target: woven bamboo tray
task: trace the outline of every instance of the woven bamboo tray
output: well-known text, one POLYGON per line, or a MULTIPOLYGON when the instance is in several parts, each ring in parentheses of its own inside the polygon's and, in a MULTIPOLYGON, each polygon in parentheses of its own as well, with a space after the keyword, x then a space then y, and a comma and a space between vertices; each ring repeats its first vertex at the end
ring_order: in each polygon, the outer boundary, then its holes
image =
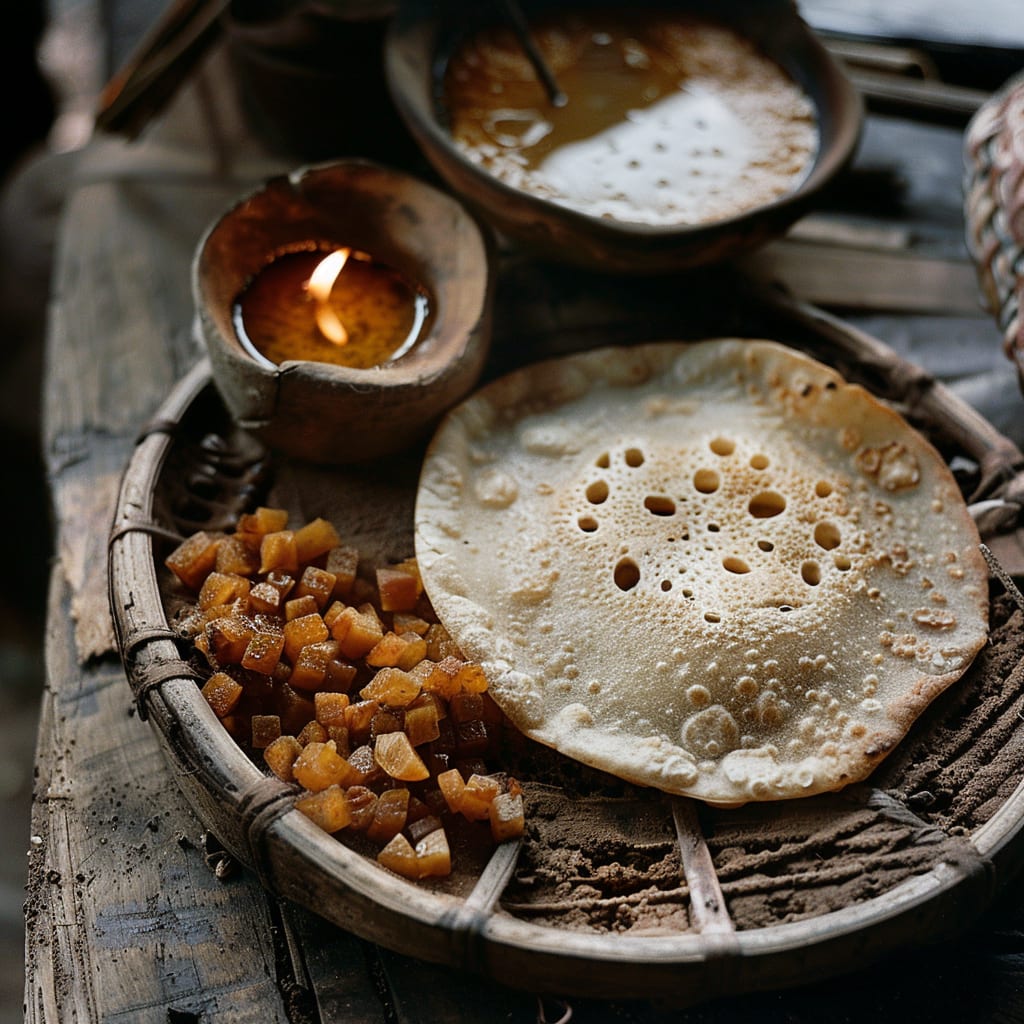
MULTIPOLYGON (((482 973, 508 985, 561 996, 662 998, 682 1004, 721 995, 789 986, 843 972, 906 945, 944 939, 962 931, 983 911, 1024 860, 1024 734, 1024 617, 997 582, 993 583, 992 639, 966 677, 938 700, 869 780, 837 794, 731 810, 712 809, 621 783, 531 744, 520 746, 507 767, 525 784, 528 834, 520 842, 461 852, 451 879, 409 883, 317 828, 291 806, 292 790, 264 774, 228 736, 200 694, 190 652, 173 631, 174 593, 161 562, 177 537, 200 527, 228 528, 241 510, 258 502, 285 505, 299 521, 327 513, 345 538, 373 560, 412 553, 412 508, 420 453, 365 468, 326 470, 266 454, 233 426, 202 363, 179 383, 141 438, 125 472, 110 541, 110 596, 122 656, 140 715, 147 717, 183 790, 206 827, 274 893, 298 903, 366 939, 421 958, 482 973)), ((1024 464, 1017 448, 922 370, 903 362, 881 343, 811 308, 769 297, 751 315, 750 330, 809 351, 889 400, 926 432, 963 475, 965 492, 981 512, 983 535, 1016 527, 1021 508, 1004 497, 1024 464)), ((499 354, 491 373, 532 357, 526 349, 499 354)), ((587 343, 583 331, 565 347, 587 343)))

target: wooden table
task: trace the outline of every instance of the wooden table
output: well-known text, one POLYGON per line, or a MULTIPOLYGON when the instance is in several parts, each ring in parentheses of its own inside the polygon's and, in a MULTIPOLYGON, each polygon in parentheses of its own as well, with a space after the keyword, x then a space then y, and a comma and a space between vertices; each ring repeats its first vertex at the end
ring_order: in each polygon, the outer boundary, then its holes
MULTIPOLYGON (((106 599, 106 541, 119 478, 140 428, 201 354, 191 333, 190 256, 205 225, 249 185, 296 162, 270 156, 256 143, 226 90, 222 63, 216 55, 138 144, 100 138, 81 155, 68 199, 56 264, 45 389, 45 445, 55 504, 58 555, 52 574, 46 643, 47 684, 42 707, 28 880, 26 1002, 29 1021, 467 1022, 558 1020, 565 1006, 414 961, 369 945, 300 909, 267 896, 254 878, 224 860, 180 794, 147 725, 136 718, 113 640, 106 599)), ((998 329, 975 307, 973 274, 961 244, 959 131, 877 119, 869 124, 855 179, 857 210, 839 222, 817 215, 749 263, 782 278, 800 295, 838 308, 900 351, 933 370, 1019 442, 1024 431, 1014 370, 999 353, 998 329)), ((574 1001, 575 1021, 663 1021, 1011 1021, 1024 1019, 1024 891, 1017 887, 957 943, 910 951, 839 979, 790 991, 738 997, 681 1012, 647 1004, 574 1001)), ((499 296, 502 330, 543 333, 579 325, 559 277, 510 257, 510 284, 499 296), (514 314, 523 290, 543 283, 549 292, 533 294, 527 318, 514 314)))

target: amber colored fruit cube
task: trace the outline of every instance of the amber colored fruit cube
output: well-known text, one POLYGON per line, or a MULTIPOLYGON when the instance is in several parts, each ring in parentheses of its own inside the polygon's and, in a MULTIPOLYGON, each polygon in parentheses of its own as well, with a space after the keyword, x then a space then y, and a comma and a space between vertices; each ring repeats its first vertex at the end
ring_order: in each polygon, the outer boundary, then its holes
POLYGON ((340 539, 333 525, 323 517, 314 519, 295 531, 295 537, 296 547, 300 563, 307 563, 329 551, 340 544, 340 539))
POLYGON ((202 694, 205 699, 218 718, 223 718, 231 713, 242 696, 243 688, 239 683, 224 672, 215 672, 206 682, 202 688, 202 694))
POLYGON ((351 784, 365 785, 376 781, 383 777, 384 773, 374 758, 373 748, 366 743, 354 749, 347 759, 348 764, 354 771, 351 784))
POLYGON ((293 765, 302 751, 302 746, 294 735, 283 735, 268 744, 263 753, 265 762, 275 776, 286 782, 294 782, 293 765))
POLYGON ((284 648, 284 636, 280 633, 258 632, 251 637, 241 661, 242 667, 266 675, 270 675, 276 667, 284 648))
POLYGON ((383 631, 378 620, 352 607, 347 607, 334 621, 330 630, 331 634, 341 645, 342 654, 349 659, 363 658, 382 638, 383 631))
POLYGON ((522 796, 505 793, 496 796, 489 806, 489 817, 492 836, 496 843, 521 836, 525 828, 525 818, 522 796))
POLYGON ((326 727, 333 725, 345 725, 345 709, 351 704, 347 694, 331 692, 319 692, 314 695, 314 704, 316 720, 326 727))
POLYGON ((426 641, 413 631, 400 634, 400 638, 406 642, 406 646, 398 661, 397 666, 407 671, 423 661, 426 655, 427 647, 426 641))
POLYGON ((351 688, 357 674, 357 670, 355 666, 339 657, 334 657, 327 665, 322 689, 340 693, 347 693, 351 688))
POLYGON ((475 719, 458 724, 456 728, 456 754, 460 759, 475 758, 481 758, 491 752, 492 744, 487 725, 481 719, 475 719))
POLYGON ((335 577, 334 597, 345 598, 351 594, 358 570, 359 554, 356 548, 340 545, 329 550, 324 568, 335 577))
POLYGON ((254 749, 264 749, 272 742, 281 736, 281 721, 279 715, 255 714, 251 720, 251 744, 254 749))
POLYGON ((332 785, 318 792, 312 792, 301 795, 295 800, 295 807, 328 834, 336 832, 349 825, 351 817, 346 794, 339 785, 332 785))
POLYGON ((443 625, 439 623, 434 623, 428 628, 425 638, 428 644, 428 650, 427 657, 436 662, 441 662, 445 657, 452 656, 461 659, 461 654, 457 645, 443 625))
POLYGON ((460 691, 457 677, 463 663, 460 659, 450 655, 445 657, 434 665, 429 675, 422 685, 425 690, 437 693, 448 701, 460 691))
POLYGON ((327 735, 328 739, 333 740, 339 753, 347 759, 351 752, 351 745, 349 731, 346 726, 337 724, 331 724, 326 726, 327 735))
POLYGON ((409 837, 413 843, 417 843, 425 836, 434 831, 443 827, 443 823, 439 817, 432 814, 428 813, 416 819, 408 821, 407 830, 409 837))
POLYGON ((293 687, 304 690, 313 691, 320 689, 324 682, 328 666, 338 655, 338 643, 332 639, 303 645, 294 661, 290 682, 293 687))
POLYGON ((345 611, 346 605, 341 600, 333 602, 323 613, 324 622, 331 630, 337 618, 345 611))
POLYGON ((372 717, 370 725, 370 741, 372 745, 377 737, 384 734, 401 731, 403 726, 398 714, 394 711, 382 708, 372 717))
POLYGON ((374 755, 377 762, 390 777, 403 781, 419 781, 429 777, 429 772, 424 763, 411 744, 408 737, 404 732, 396 731, 377 736, 374 748, 374 755))
POLYGON ((422 589, 419 577, 401 569, 393 567, 385 568, 376 569, 376 580, 382 611, 410 611, 415 607, 422 589))
POLYGON ((303 571, 295 590, 295 597, 312 597, 316 603, 317 610, 324 609, 333 595, 336 579, 333 573, 315 566, 307 566, 303 571))
POLYGON ((405 827, 410 792, 404 788, 385 791, 378 796, 374 817, 367 830, 368 837, 375 842, 386 843, 405 827))
POLYGON ((208 574, 201 587, 197 601, 199 608, 204 611, 217 606, 221 606, 229 604, 241 597, 247 597, 252 583, 246 578, 238 575, 221 573, 214 570, 208 574))
POLYGON ((367 685, 360 690, 360 696, 365 700, 375 700, 390 707, 404 707, 419 695, 421 687, 418 681, 408 673, 396 668, 383 668, 378 671, 367 685))
POLYGON ((351 785, 346 792, 348 799, 351 818, 350 825, 352 829, 363 830, 367 829, 373 820, 378 797, 370 788, 360 785, 351 785))
POLYGON ((297 597, 293 597, 286 601, 284 607, 284 617, 287 622, 306 615, 318 613, 320 610, 316 600, 313 596, 309 594, 297 597))
POLYGON ((488 682, 482 667, 474 662, 465 662, 460 669, 455 680, 462 692, 470 694, 482 694, 488 689, 488 682))
POLYGON ((326 743, 330 737, 325 727, 314 719, 306 723, 296 737, 304 747, 312 742, 326 743))
POLYGON ((208 653, 218 665, 239 664, 254 633, 254 625, 248 617, 232 615, 218 618, 209 622, 204 629, 208 653))
POLYGON ((377 860, 384 867, 403 877, 410 879, 416 879, 420 878, 419 860, 413 847, 405 836, 400 833, 392 838, 378 853, 377 860))
POLYGON ((392 667, 397 665, 406 647, 406 642, 393 632, 386 632, 382 638, 366 655, 367 664, 374 667, 392 667))
POLYGON ((469 721, 481 720, 483 715, 483 700, 479 694, 458 693, 449 700, 449 713, 456 726, 469 721))
POLYGON ((254 576, 258 572, 259 566, 258 548, 245 538, 236 535, 223 538, 218 546, 216 556, 214 568, 218 572, 235 574, 248 577, 254 576))
POLYGON ((260 506, 254 512, 240 515, 237 526, 237 532, 243 534, 255 534, 260 536, 285 529, 288 522, 288 512, 284 509, 260 506))
POLYGON ((266 574, 264 581, 277 590, 281 598, 281 605, 289 597, 296 584, 296 579, 290 572, 275 570, 266 574))
POLYGON ((344 710, 345 723, 353 737, 368 738, 371 724, 374 715, 379 711, 380 706, 375 700, 356 702, 344 710))
POLYGON ((461 812, 463 796, 466 788, 465 780, 457 769, 453 768, 437 775, 438 786, 450 811, 457 813, 461 812))
POLYGON ((461 800, 460 809, 464 816, 470 820, 484 820, 489 817, 490 805, 500 792, 500 784, 495 778, 474 773, 467 781, 461 800))
POLYGON ((411 632, 423 638, 431 625, 428 621, 416 614, 408 612, 395 612, 392 621, 394 631, 400 635, 411 632))
POLYGON ((294 664, 302 648, 310 644, 319 643, 328 639, 330 634, 319 613, 313 613, 292 620, 286 623, 283 630, 285 643, 284 649, 286 657, 294 664))
POLYGON ((280 591, 268 582, 262 581, 252 587, 249 594, 250 606, 253 612, 270 615, 276 615, 280 614, 282 603, 280 591))
POLYGON ((165 560, 165 566, 173 572, 186 586, 195 591, 199 590, 207 575, 214 570, 220 537, 207 531, 198 531, 181 543, 165 560))
POLYGON ((312 742, 305 745, 293 765, 294 780, 309 791, 317 792, 335 784, 347 785, 358 780, 354 777, 348 762, 339 754, 333 741, 312 742))
POLYGON ((293 530, 281 530, 264 535, 260 545, 260 573, 267 573, 275 571, 291 575, 297 572, 299 564, 296 549, 293 530))
POLYGON ((309 694, 291 687, 288 683, 277 682, 275 686, 271 708, 266 709, 281 715, 283 733, 295 735, 311 720, 316 717, 312 698, 309 694))
POLYGON ((434 877, 445 877, 451 874, 451 855, 449 845, 445 831, 441 828, 429 832, 418 841, 414 847, 419 878, 434 877))
POLYGON ((438 739, 440 734, 437 709, 433 702, 415 707, 407 707, 404 716, 404 730, 413 747, 438 739))

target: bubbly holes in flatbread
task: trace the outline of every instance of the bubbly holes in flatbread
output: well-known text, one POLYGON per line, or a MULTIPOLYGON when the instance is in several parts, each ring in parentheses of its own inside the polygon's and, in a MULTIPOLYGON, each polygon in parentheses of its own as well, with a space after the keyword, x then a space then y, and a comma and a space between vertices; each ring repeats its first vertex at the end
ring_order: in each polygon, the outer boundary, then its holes
POLYGON ((735 449, 735 442, 730 439, 722 437, 716 437, 710 441, 709 446, 711 451, 715 454, 724 457, 732 454, 735 449))
POLYGON ((740 575, 749 573, 751 570, 749 565, 742 559, 735 556, 729 556, 723 559, 723 568, 728 572, 740 575))
POLYGON ((820 547, 826 550, 831 550, 839 546, 841 542, 841 534, 838 528, 834 523, 828 521, 824 521, 819 523, 815 526, 814 533, 814 541, 820 547))
POLYGON ((598 528, 598 522, 593 516, 583 515, 578 518, 577 523, 580 530, 587 533, 595 532, 598 528))
POLYGON ((610 455, 606 452, 599 456, 595 461, 595 465, 599 468, 610 468, 610 455))
POLYGON ((774 517, 782 513, 786 507, 786 499, 779 493, 772 491, 763 491, 751 498, 748 508, 750 514, 755 518, 762 519, 774 517))
POLYGON ((759 453, 752 456, 750 460, 750 466, 756 470, 761 470, 765 469, 769 466, 770 462, 769 458, 765 455, 759 453))
POLYGON ((668 592, 672 590, 673 585, 670 580, 662 580, 660 584, 660 589, 664 592, 668 592))
POLYGON ((772 542, 765 540, 760 540, 756 543, 759 549, 764 552, 770 552, 774 551, 774 545, 772 542))
POLYGON ((708 494, 713 493, 718 490, 720 483, 720 479, 719 475, 716 471, 708 469, 700 469, 694 474, 693 485, 698 492, 708 494))
POLYGON ((676 504, 671 498, 659 495, 648 495, 643 502, 645 508, 654 515, 659 516, 671 516, 675 514, 676 510, 676 504))
POLYGON ((851 570, 852 564, 850 558, 843 554, 836 554, 834 557, 834 564, 837 570, 844 572, 851 570))
POLYGON ((624 454, 624 460, 629 467, 636 468, 644 464, 645 459, 643 452, 637 448, 629 448, 624 454))
POLYGON ((720 532, 720 526, 716 523, 712 522, 707 524, 707 528, 708 532, 715 533, 720 532))
POLYGON ((810 561, 802 563, 801 570, 801 576, 805 583, 811 586, 817 586, 821 581, 821 569, 817 562, 810 561))
POLYGON ((721 618, 720 614, 713 612, 705 612, 704 616, 704 620, 709 623, 716 624, 721 622, 721 618))
POLYGON ((630 558, 623 558, 616 564, 613 575, 616 586, 623 591, 628 591, 634 588, 640 581, 640 570, 636 563, 630 558))
POLYGON ((823 480, 819 480, 815 486, 815 493, 817 497, 824 498, 830 496, 833 492, 833 487, 830 482, 823 480))
POLYGON ((607 483, 602 480, 591 483, 586 490, 586 498, 592 504, 600 504, 606 501, 609 495, 609 488, 607 483))

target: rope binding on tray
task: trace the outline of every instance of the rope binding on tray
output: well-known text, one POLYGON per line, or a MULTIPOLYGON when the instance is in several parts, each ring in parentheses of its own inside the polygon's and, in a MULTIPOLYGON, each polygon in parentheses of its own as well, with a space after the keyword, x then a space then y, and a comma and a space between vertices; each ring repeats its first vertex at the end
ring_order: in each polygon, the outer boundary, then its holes
POLYGON ((263 887, 269 891, 273 891, 272 881, 269 877, 266 838, 270 829, 284 814, 293 809, 298 788, 271 776, 264 776, 252 783, 242 792, 239 802, 239 814, 249 853, 249 860, 263 887))

